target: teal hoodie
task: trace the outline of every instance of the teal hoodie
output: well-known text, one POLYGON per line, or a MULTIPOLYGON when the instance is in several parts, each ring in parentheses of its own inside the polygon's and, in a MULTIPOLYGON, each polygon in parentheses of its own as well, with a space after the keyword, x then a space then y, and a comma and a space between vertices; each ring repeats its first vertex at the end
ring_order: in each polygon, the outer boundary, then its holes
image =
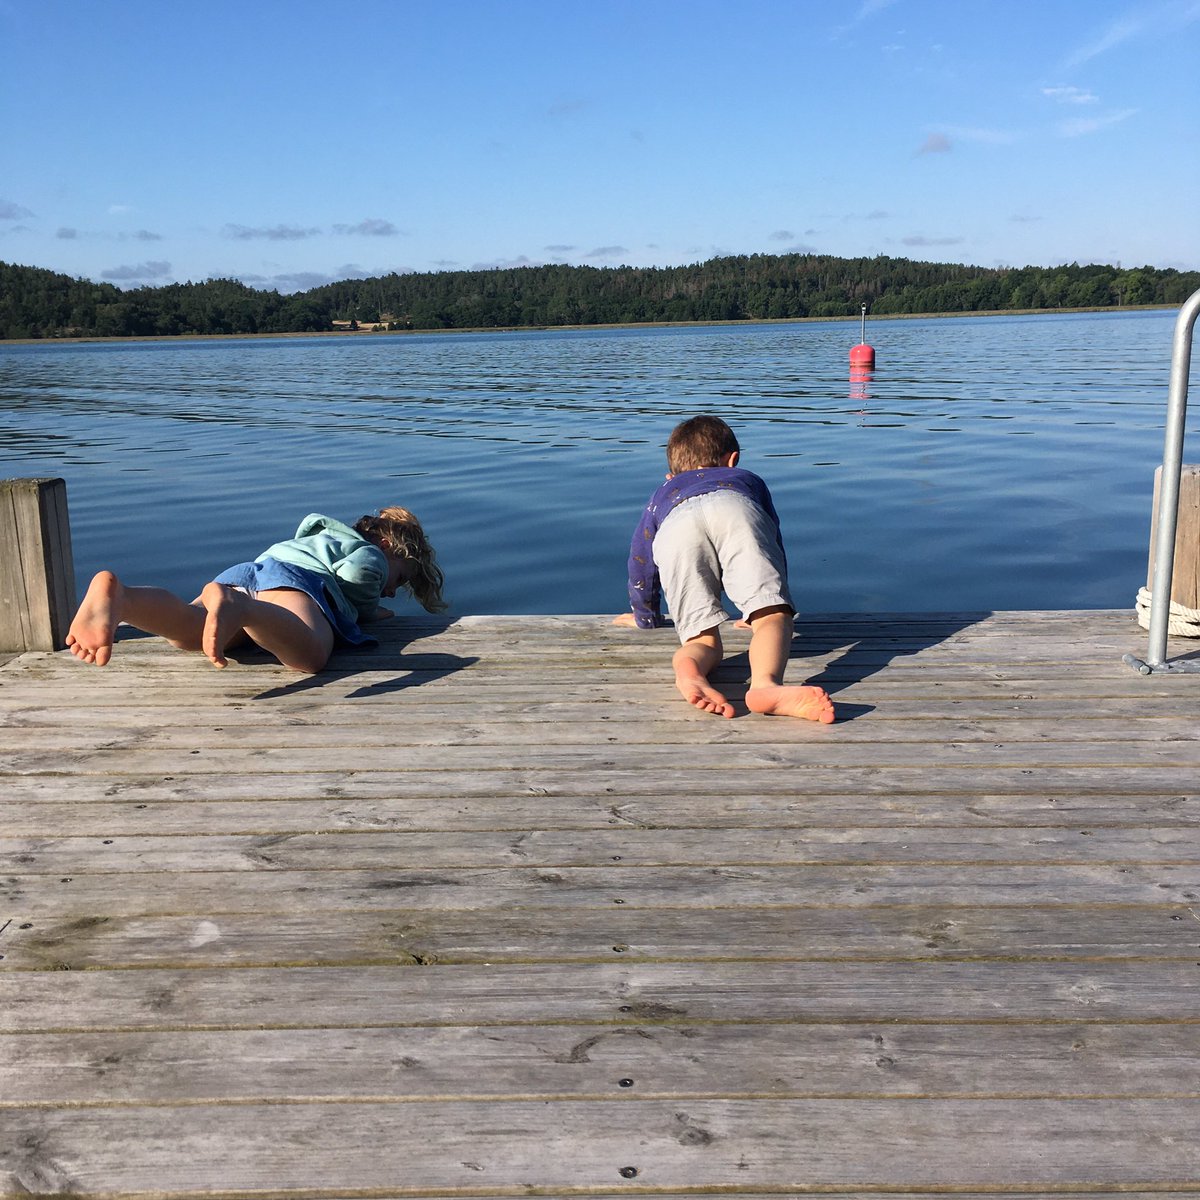
POLYGON ((322 578, 331 603, 344 617, 356 622, 371 618, 376 609, 389 575, 389 565, 384 552, 351 527, 333 518, 314 513, 302 520, 293 539, 271 545, 256 561, 269 557, 313 572, 322 578))

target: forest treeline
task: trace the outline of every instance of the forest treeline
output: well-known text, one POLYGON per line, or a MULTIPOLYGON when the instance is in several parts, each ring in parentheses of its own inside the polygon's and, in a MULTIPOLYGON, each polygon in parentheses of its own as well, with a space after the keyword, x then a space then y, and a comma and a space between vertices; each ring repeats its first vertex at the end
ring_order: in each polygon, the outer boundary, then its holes
POLYGON ((883 257, 849 259, 809 254, 726 256, 687 266, 651 268, 552 265, 483 270, 388 275, 343 281, 292 294, 255 289, 231 278, 126 290, 37 268, 0 263, 0 337, 7 339, 315 332, 377 323, 381 328, 426 330, 857 316, 864 302, 873 315, 946 313, 1181 304, 1200 284, 1200 272, 1074 264, 1054 267, 988 268, 883 257))

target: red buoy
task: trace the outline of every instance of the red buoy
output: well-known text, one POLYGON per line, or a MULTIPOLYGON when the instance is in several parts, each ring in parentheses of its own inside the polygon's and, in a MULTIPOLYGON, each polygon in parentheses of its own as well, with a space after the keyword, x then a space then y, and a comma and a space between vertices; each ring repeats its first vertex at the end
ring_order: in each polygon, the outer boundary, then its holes
POLYGON ((867 307, 865 303, 861 305, 861 324, 860 343, 850 349, 849 360, 852 367, 873 369, 875 364, 875 353, 874 348, 865 342, 865 319, 867 307))
POLYGON ((852 347, 849 353, 849 360, 852 367, 873 369, 875 364, 875 352, 873 347, 864 342, 852 347))

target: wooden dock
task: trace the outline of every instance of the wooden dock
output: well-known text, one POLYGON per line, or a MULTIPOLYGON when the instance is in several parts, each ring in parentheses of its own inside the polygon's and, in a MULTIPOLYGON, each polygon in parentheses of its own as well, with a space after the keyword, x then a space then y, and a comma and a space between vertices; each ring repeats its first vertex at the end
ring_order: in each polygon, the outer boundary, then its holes
MULTIPOLYGON (((1200 676, 1138 676, 1120 660, 1146 643, 1129 612, 804 617, 798 624, 792 679, 817 678, 834 693, 842 719, 832 727, 742 715, 728 722, 683 705, 669 682, 673 633, 614 630, 603 617, 481 618, 396 624, 376 652, 336 657, 329 671, 306 681, 252 656, 222 672, 151 639, 122 640, 108 669, 87 668, 64 653, 22 653, 0 667, 0 955, 0 1195, 126 1198, 351 1198, 551 1196, 1153 1196, 1200 1194, 1200 676)), ((722 669, 734 695, 746 668, 743 652, 722 669)))

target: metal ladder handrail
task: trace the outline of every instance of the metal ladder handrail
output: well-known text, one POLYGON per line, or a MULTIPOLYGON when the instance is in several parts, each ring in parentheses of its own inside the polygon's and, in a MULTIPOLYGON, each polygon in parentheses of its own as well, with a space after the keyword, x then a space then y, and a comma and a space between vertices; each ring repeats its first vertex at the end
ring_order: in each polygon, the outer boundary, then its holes
POLYGON ((1147 658, 1143 661, 1132 655, 1125 655, 1123 660, 1144 674, 1155 672, 1200 672, 1200 661, 1166 662, 1166 652, 1173 574, 1183 447, 1193 329, 1200 312, 1200 290, 1196 290, 1181 306, 1174 331, 1157 526, 1154 544, 1155 561, 1152 581, 1151 610, 1147 658))

